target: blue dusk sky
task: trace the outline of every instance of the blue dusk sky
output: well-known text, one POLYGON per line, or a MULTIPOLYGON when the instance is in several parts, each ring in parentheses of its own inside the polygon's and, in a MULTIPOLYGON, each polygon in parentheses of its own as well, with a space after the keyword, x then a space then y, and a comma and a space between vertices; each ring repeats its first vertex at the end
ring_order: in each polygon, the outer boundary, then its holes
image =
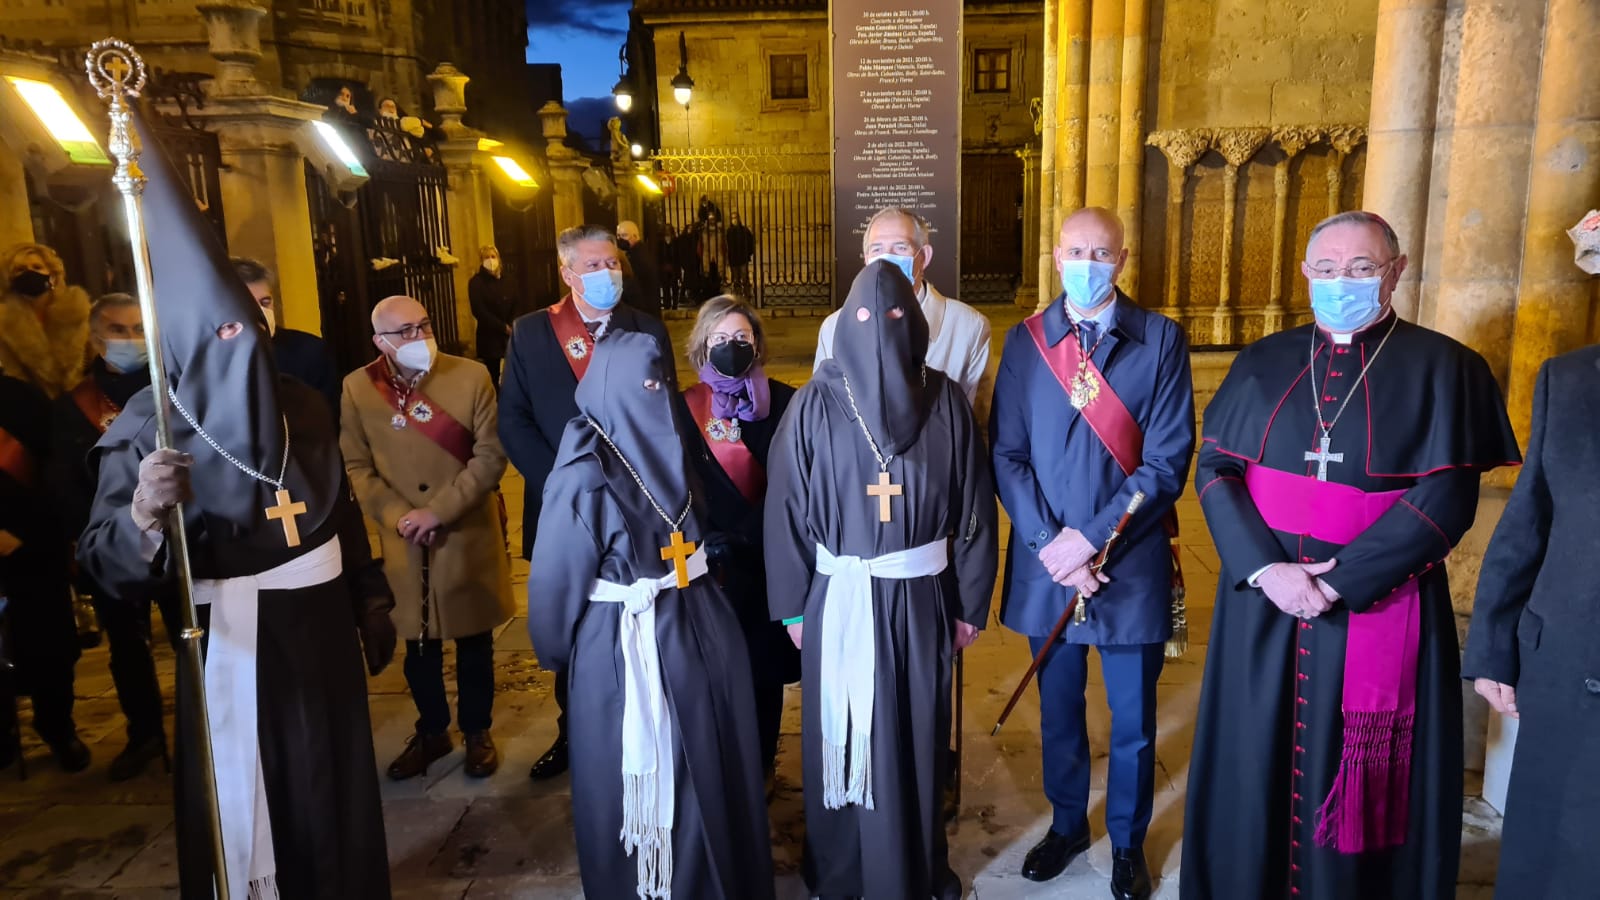
POLYGON ((610 92, 617 80, 619 70, 618 53, 626 37, 631 0, 595 0, 580 4, 555 0, 527 0, 526 13, 529 24, 526 58, 528 62, 556 63, 561 66, 565 106, 569 109, 569 129, 595 142, 604 138, 606 118, 616 113, 610 92))

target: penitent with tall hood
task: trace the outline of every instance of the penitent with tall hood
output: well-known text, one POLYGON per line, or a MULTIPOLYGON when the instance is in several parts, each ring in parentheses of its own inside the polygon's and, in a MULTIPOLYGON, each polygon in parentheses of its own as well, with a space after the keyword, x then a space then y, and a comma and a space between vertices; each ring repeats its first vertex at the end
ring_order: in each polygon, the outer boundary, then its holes
MULTIPOLYGON (((266 321, 157 143, 136 115, 149 182, 143 197, 156 306, 170 391, 159 399, 149 387, 132 396, 93 451, 100 478, 88 525, 79 542, 79 564, 114 596, 128 596, 176 578, 166 540, 172 527, 185 529, 201 626, 206 629, 205 681, 224 848, 233 896, 388 898, 388 871, 358 631, 373 673, 393 657, 392 595, 372 560, 362 520, 346 483, 332 414, 314 390, 275 371, 266 321), (158 451, 154 415, 156 402, 170 403, 174 448, 158 451), (173 506, 183 501, 183 522, 173 522, 173 506)), ((180 743, 175 780, 181 888, 186 898, 213 894, 202 771, 180 743)), ((179 734, 190 734, 199 712, 180 683, 179 734)))
POLYGON ((775 894, 755 714, 746 646, 738 616, 713 579, 706 577, 704 507, 675 418, 676 397, 658 341, 646 334, 620 332, 599 343, 575 396, 580 414, 569 423, 544 493, 532 563, 540 585, 529 593, 528 628, 541 662, 570 673, 569 734, 574 824, 584 891, 590 897, 762 899, 775 894))
POLYGON ((839 320, 832 356, 797 394, 781 422, 769 457, 765 536, 770 613, 785 622, 802 653, 804 775, 807 834, 804 874, 812 895, 959 898, 962 886, 949 867, 939 794, 949 765, 953 655, 974 640, 987 615, 997 567, 996 507, 987 455, 962 388, 925 362, 929 330, 909 281, 891 263, 869 263, 853 284, 839 320))

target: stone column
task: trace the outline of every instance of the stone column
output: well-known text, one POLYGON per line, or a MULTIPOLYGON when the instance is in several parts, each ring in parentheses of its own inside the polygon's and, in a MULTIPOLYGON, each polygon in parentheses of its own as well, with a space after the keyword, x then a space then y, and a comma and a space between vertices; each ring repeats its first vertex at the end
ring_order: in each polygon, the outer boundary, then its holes
POLYGON ((1423 271, 1422 259, 1426 238, 1428 196, 1434 149, 1435 114, 1438 101, 1442 39, 1446 0, 1379 0, 1364 186, 1363 208, 1380 214, 1395 228, 1403 251, 1410 253, 1413 259, 1393 291, 1393 306, 1401 316, 1415 322, 1419 311, 1419 289, 1423 271))
POLYGON ((1270 136, 1270 130, 1263 128, 1235 128, 1218 132, 1214 147, 1225 159, 1222 240, 1218 299, 1212 315, 1211 339, 1215 345, 1225 345, 1233 342, 1234 326, 1234 313, 1231 307, 1231 290, 1233 254, 1233 235, 1236 218, 1237 185, 1239 178, 1239 171, 1260 149, 1270 136))
MULTIPOLYGON (((1443 237, 1438 268, 1426 276, 1438 281, 1433 325, 1481 353, 1502 385, 1508 384, 1519 271, 1522 263, 1535 112, 1530 99, 1539 94, 1540 54, 1535 50, 1543 45, 1545 5, 1505 0, 1464 0, 1454 114, 1453 147, 1471 150, 1453 154, 1446 177, 1442 218, 1432 225, 1443 237)), ((1578 59, 1564 59, 1562 63, 1581 70, 1578 59)))
POLYGON ((485 155, 478 148, 479 132, 463 124, 462 118, 467 111, 464 89, 471 79, 449 62, 442 62, 426 77, 434 92, 434 110, 441 118, 440 129, 446 137, 439 145, 440 155, 447 172, 449 192, 448 219, 452 254, 460 261, 452 267, 457 325, 463 353, 475 354, 476 321, 470 309, 468 284, 476 269, 469 261, 476 260, 478 247, 495 243, 489 181, 484 169, 485 155))
POLYGON ((1088 58, 1087 109, 1084 156, 1085 160, 1085 205, 1115 209, 1118 201, 1118 169, 1120 153, 1123 35, 1126 0, 1097 0, 1091 3, 1088 58))
POLYGON ((1167 236, 1165 265, 1166 301, 1161 311, 1166 317, 1177 319, 1181 313, 1181 261, 1183 210, 1185 205, 1184 189, 1189 170, 1210 147, 1210 133, 1206 129, 1153 132, 1146 141, 1161 150, 1168 162, 1168 207, 1165 224, 1167 236))
POLYGON ((1600 198, 1600 91, 1595 91, 1582 60, 1600 44, 1600 0, 1549 0, 1533 142, 1531 174, 1508 394, 1511 418, 1519 436, 1526 440, 1532 413, 1532 397, 1538 369, 1544 360, 1584 345, 1594 295, 1593 278, 1574 265, 1572 243, 1565 234, 1600 198))
POLYGON ((635 164, 629 161, 619 161, 613 160, 613 177, 617 192, 616 198, 618 221, 630 220, 644 227, 643 199, 640 188, 635 176, 638 170, 635 164))
POLYGON ((1057 92, 1055 145, 1056 187, 1055 231, 1058 232, 1064 216, 1086 205, 1086 145, 1089 103, 1090 0, 1059 0, 1056 87, 1057 92))
POLYGON ((27 188, 26 171, 19 157, 5 147, 0 147, 0 210, 5 211, 0 216, 0 248, 7 247, 15 244, 34 241, 35 235, 33 230, 27 188))
POLYGON ((1325 137, 1330 148, 1327 175, 1327 194, 1328 214, 1332 215, 1343 211, 1342 192, 1344 181, 1344 162, 1365 137, 1365 130, 1361 126, 1343 125, 1330 128, 1325 137))
POLYGON ((554 197, 554 225, 557 232, 584 224, 582 173, 587 166, 580 154, 565 145, 567 111, 555 100, 547 102, 538 112, 547 144, 546 159, 551 174, 554 197))
POLYGON ((1019 308, 1027 309, 1037 307, 1042 294, 1038 268, 1031 263, 1040 257, 1039 230, 1028 225, 1040 221, 1039 152, 1031 144, 1013 152, 1022 161, 1023 177, 1023 196, 1022 223, 1023 243, 1021 255, 1022 277, 1014 301, 1019 308))
POLYGON ((1293 162, 1317 136, 1315 129, 1301 126, 1292 126, 1279 129, 1273 135, 1285 156, 1276 164, 1274 174, 1274 199, 1273 252, 1271 268, 1271 294, 1264 313, 1263 334, 1272 334, 1282 329, 1287 306, 1284 273, 1288 227, 1287 216, 1290 168, 1293 162))
MULTIPOLYGON (((1039 169, 1039 213, 1036 231, 1038 253, 1034 266, 1034 276, 1038 285, 1052 285, 1055 280, 1053 250, 1059 231, 1060 217, 1057 191, 1056 150, 1056 110, 1059 99, 1057 88, 1057 55, 1060 0, 1044 0, 1044 46, 1042 56, 1042 95, 1039 100, 1035 129, 1040 138, 1039 169)), ((1046 302, 1049 291, 1041 289, 1038 303, 1041 309, 1046 302)))
POLYGON ((1146 58, 1149 0, 1126 0, 1123 35, 1120 94, 1121 109, 1116 210, 1125 227, 1125 247, 1129 255, 1121 280, 1122 289, 1131 296, 1138 298, 1142 235, 1142 203, 1145 147, 1144 128, 1146 58))
POLYGON ((207 90, 210 96, 255 96, 263 93, 255 75, 255 68, 262 56, 259 34, 260 22, 268 10, 246 0, 221 0, 197 5, 196 9, 201 15, 206 25, 209 53, 219 63, 218 72, 207 90))

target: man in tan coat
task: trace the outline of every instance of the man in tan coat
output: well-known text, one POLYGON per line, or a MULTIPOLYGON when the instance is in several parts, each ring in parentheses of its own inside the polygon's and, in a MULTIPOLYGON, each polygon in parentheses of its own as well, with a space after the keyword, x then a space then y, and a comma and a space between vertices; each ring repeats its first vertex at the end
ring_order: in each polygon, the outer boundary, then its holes
POLYGON ((496 395, 485 367, 474 361, 438 352, 426 310, 410 297, 394 296, 381 301, 372 312, 374 342, 383 356, 343 381, 340 445, 352 485, 364 512, 377 521, 385 573, 395 593, 394 625, 406 644, 404 672, 419 713, 415 734, 387 771, 397 781, 425 773, 430 763, 451 753, 450 714, 443 681, 442 640, 454 639, 457 653, 457 722, 466 739, 465 773, 480 778, 495 772, 499 759, 490 735, 493 690, 493 629, 511 618, 512 608, 502 509, 497 489, 507 461, 497 435, 496 395))

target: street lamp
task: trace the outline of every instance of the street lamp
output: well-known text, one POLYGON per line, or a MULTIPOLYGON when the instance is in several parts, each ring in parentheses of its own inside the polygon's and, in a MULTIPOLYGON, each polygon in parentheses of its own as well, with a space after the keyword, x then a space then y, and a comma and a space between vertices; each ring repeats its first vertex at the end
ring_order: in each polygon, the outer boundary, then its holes
POLYGON ((625 114, 631 111, 633 104, 633 89, 627 77, 626 60, 627 43, 625 41, 619 51, 619 79, 612 91, 617 109, 625 114))
POLYGON ((43 192, 63 208, 74 210, 85 208, 100 193, 112 168, 112 161, 78 113, 69 97, 58 88, 47 71, 34 71, 31 67, 21 72, 7 73, 0 77, 0 149, 9 148, 25 166, 43 192))
POLYGON ((671 80, 671 84, 675 101, 687 109, 691 99, 694 82, 687 72, 687 60, 686 43, 684 32, 680 31, 679 41, 680 45, 680 67, 677 73, 671 80))

